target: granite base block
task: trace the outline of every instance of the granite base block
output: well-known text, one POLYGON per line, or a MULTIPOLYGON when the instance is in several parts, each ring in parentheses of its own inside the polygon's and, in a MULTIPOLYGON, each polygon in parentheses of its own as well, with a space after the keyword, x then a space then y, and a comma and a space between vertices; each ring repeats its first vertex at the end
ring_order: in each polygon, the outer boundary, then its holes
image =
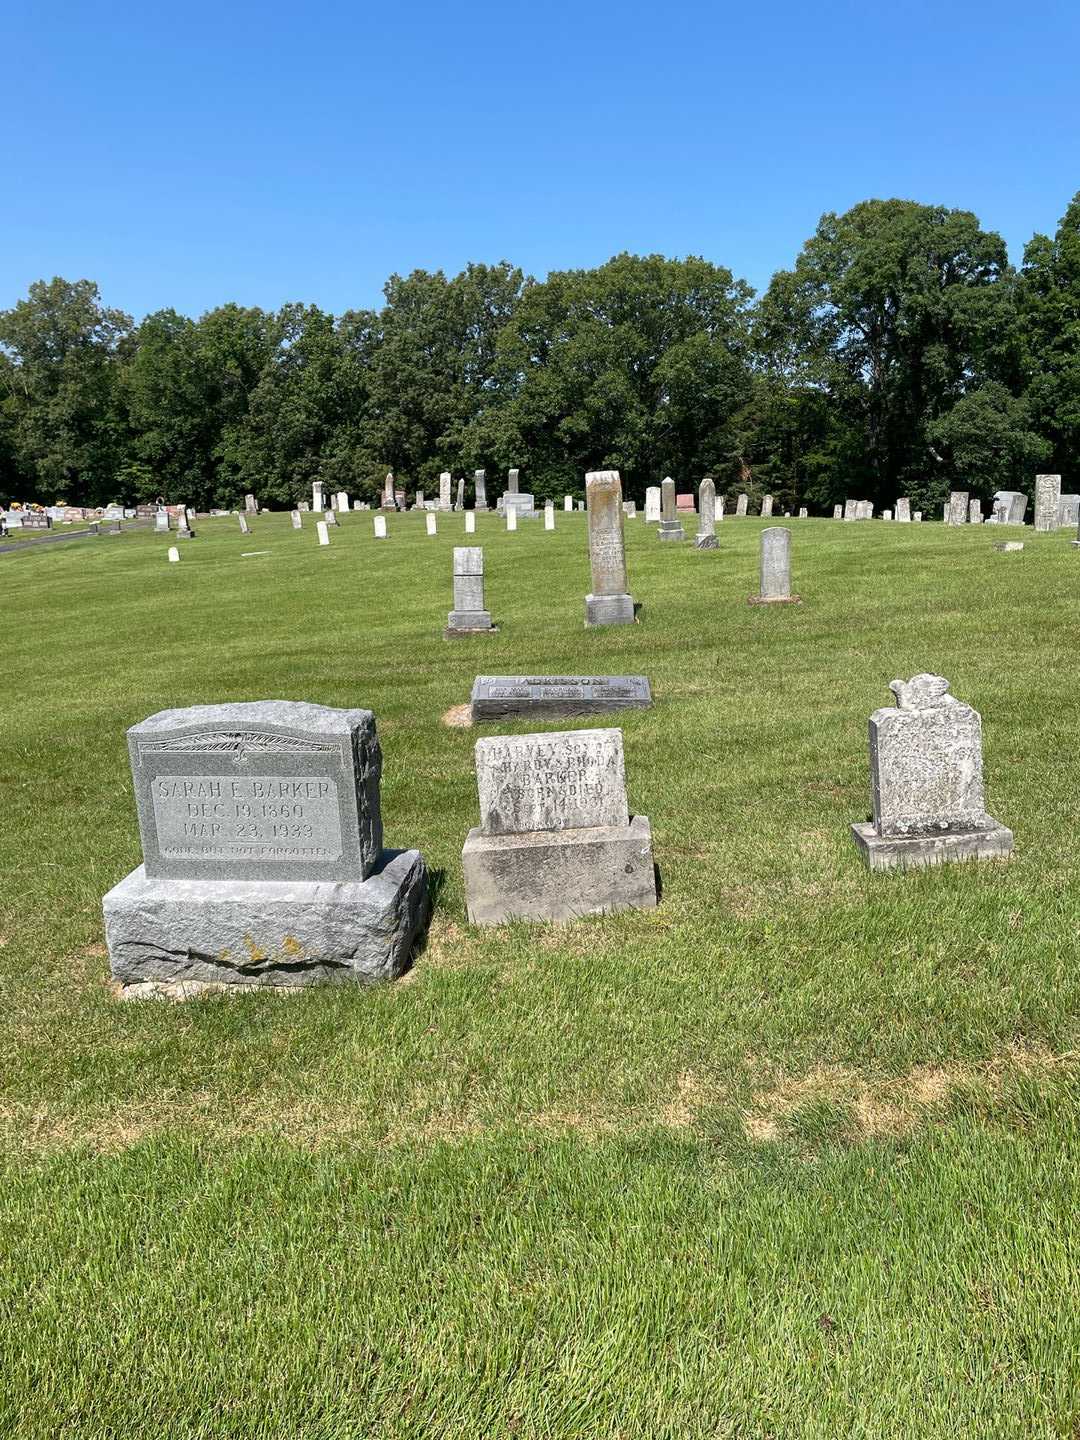
POLYGON ((469 921, 479 925, 494 925, 513 919, 568 923, 584 915, 610 913, 632 908, 655 909, 657 899, 649 819, 638 815, 627 825, 491 836, 474 827, 469 833, 462 854, 469 921))
POLYGON ((585 627, 609 625, 633 624, 635 619, 633 598, 629 593, 614 595, 595 595, 590 593, 585 596, 585 627))
POLYGON ((879 836, 871 822, 852 824, 852 834, 857 848, 870 870, 906 869, 969 860, 1008 859, 1013 847, 1013 834, 1008 828, 995 824, 984 830, 910 836, 879 836))
POLYGON ((258 986, 308 986, 316 984, 367 983, 394 978, 405 970, 428 913, 427 871, 419 851, 385 851, 367 881, 228 881, 148 879, 141 865, 104 896, 103 909, 112 976, 122 985, 200 983, 258 986))
POLYGON ((658 530, 658 538, 662 541, 680 542, 686 540, 686 533, 682 525, 677 522, 661 520, 658 530))

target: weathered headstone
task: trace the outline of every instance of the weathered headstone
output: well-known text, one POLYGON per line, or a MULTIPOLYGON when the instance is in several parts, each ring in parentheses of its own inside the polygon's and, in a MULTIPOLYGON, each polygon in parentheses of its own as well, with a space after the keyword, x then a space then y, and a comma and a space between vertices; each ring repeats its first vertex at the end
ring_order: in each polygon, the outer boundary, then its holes
POLYGON ((329 525, 325 519, 321 519, 316 522, 316 528, 319 546, 326 546, 330 544, 329 529, 329 525))
POLYGON ((637 514, 636 502, 632 500, 623 500, 623 510, 624 516, 628 519, 635 519, 637 514))
POLYGON ((849 498, 844 501, 843 516, 843 520, 854 522, 858 517, 858 502, 853 499, 849 498))
POLYGON ((451 472, 445 471, 440 474, 439 485, 439 508, 444 511, 451 511, 451 491, 452 479, 451 472))
POLYGON ((323 497, 323 484, 319 481, 315 481, 312 486, 312 498, 311 507, 314 512, 319 513, 323 512, 325 508, 323 497))
POLYGON ((307 500, 302 500, 297 503, 297 509, 302 513, 310 513, 311 506, 307 500))
POLYGON ((808 511, 807 507, 800 507, 798 511, 798 518, 803 519, 808 518, 808 511))
POLYGON ((465 511, 465 534, 474 534, 476 530, 476 511, 465 511))
POLYGON ((661 488, 657 486, 646 487, 645 498, 645 524, 659 523, 661 516, 661 488))
POLYGON ((1011 491, 997 491, 994 496, 994 503, 995 513, 998 513, 999 507, 1003 507, 1004 513, 1000 523, 1019 525, 1024 524, 1028 501, 1028 497, 1021 492, 1011 491))
POLYGON ((873 518, 874 508, 873 502, 863 501, 859 503, 859 514, 858 518, 869 520, 873 518))
POLYGON ((696 549, 718 549, 718 543, 715 531, 715 512, 716 504, 715 483, 710 476, 700 482, 698 496, 699 529, 694 542, 696 549))
POLYGON ((981 503, 980 499, 976 498, 969 501, 968 512, 968 524, 981 524, 983 520, 981 503))
POLYGON ((486 472, 482 469, 474 470, 474 508, 478 511, 486 511, 488 507, 486 496, 486 472))
POLYGON ((910 499, 906 497, 902 497, 896 500, 896 508, 895 513, 897 521, 903 523, 910 523, 911 517, 910 499))
POLYGON ((686 540, 685 532, 677 516, 674 480, 668 477, 663 480, 661 487, 661 518, 658 531, 658 538, 662 541, 671 541, 675 542, 686 540))
POLYGON ((144 860, 103 899, 106 935, 113 977, 136 993, 188 993, 209 985, 300 985, 390 978, 406 967, 427 908, 426 870, 419 852, 383 850, 379 794, 381 755, 372 712, 282 701, 204 706, 160 712, 127 732, 144 860))
POLYGON ((945 516, 945 523, 951 526, 963 525, 967 522, 969 497, 968 492, 956 491, 950 493, 945 516))
POLYGON ((1061 490, 1061 476, 1056 474, 1041 474, 1036 476, 1034 520, 1034 528, 1036 532, 1048 533, 1058 529, 1058 512, 1061 490))
POLYGON ((574 507, 573 498, 571 495, 564 495, 564 512, 572 512, 574 507))
POLYGON ((1062 494, 1059 499, 1058 518, 1059 528, 1068 528, 1080 523, 1080 494, 1062 494))
POLYGON ((1006 857, 1012 849, 1013 834, 986 813, 983 790, 981 717, 977 711, 948 694, 949 681, 937 675, 920 674, 907 681, 890 682, 897 706, 878 709, 870 718, 869 729, 873 821, 851 826, 856 845, 871 869, 932 865, 946 861, 1006 857))
POLYGON ((839 521, 845 519, 843 504, 838 503, 834 505, 833 512, 833 517, 834 521, 839 521))
POLYGON ((643 676, 476 676, 471 697, 471 717, 478 721, 516 717, 525 719, 610 712, 630 708, 649 708, 652 702, 650 682, 643 676))
POLYGON ((429 537, 437 535, 437 521, 435 512, 427 512, 425 516, 426 524, 426 532, 429 537))
POLYGON ((578 512, 584 512, 586 509, 586 500, 580 500, 576 502, 576 508, 578 512))
POLYGON ((882 513, 882 519, 885 521, 891 521, 893 518, 893 513, 891 509, 884 509, 882 513))
POLYGON ((174 546, 169 548, 168 553, 168 558, 169 562, 179 562, 180 558, 180 553, 178 548, 174 546))
POLYGON ((347 492, 342 491, 337 493, 336 500, 336 508, 338 512, 348 512, 350 508, 349 498, 347 492))
POLYGON ((766 495, 762 498, 760 514, 762 518, 770 518, 773 513, 774 496, 770 495, 766 495))
POLYGON ((747 515, 748 507, 748 497, 746 493, 741 493, 737 496, 736 513, 736 517, 743 517, 747 515))
POLYGON ((257 513, 257 504, 255 496, 249 493, 245 495, 245 509, 247 513, 257 513))
POLYGON ((768 527, 761 532, 760 545, 760 593, 749 598, 751 604, 784 603, 800 603, 800 597, 791 593, 791 570, 790 553, 791 531, 785 527, 768 527))
POLYGON ((464 507, 464 488, 465 482, 463 477, 458 480, 457 485, 455 505, 455 510, 459 512, 463 511, 464 507))
POLYGON ((378 514, 373 517, 374 538, 387 538, 388 534, 386 517, 382 514, 378 514))
POLYGON ((629 593, 625 561, 621 482, 618 470, 589 472, 586 476, 586 492, 588 507, 588 535, 591 576, 591 591, 585 598, 585 623, 587 627, 634 623, 634 603, 629 593))
POLYGON ((380 504, 380 508, 387 509, 396 509, 396 496, 394 476, 392 472, 388 472, 384 479, 384 484, 380 504))
POLYGON ((301 513, 298 509, 294 509, 291 513, 291 522, 292 528, 298 530, 302 528, 302 517, 301 513))
POLYGON ((913 522, 921 522, 923 518, 922 511, 917 511, 913 513, 912 518, 913 522))
POLYGON ((245 515, 241 514, 238 516, 240 532, 245 535, 250 533, 250 527, 245 515))
POLYGON ((505 509, 505 527, 507 531, 516 531, 517 527, 517 518, 518 514, 517 509, 511 506, 505 509))
POLYGON ((519 494, 519 469, 515 468, 510 468, 508 472, 507 493, 514 494, 519 494))
POLYGON ((555 530, 555 511, 553 502, 549 499, 545 504, 544 516, 545 530, 550 531, 555 530))
POLYGON ((497 510, 502 513, 508 513, 512 509, 516 511, 518 516, 531 518, 535 516, 535 499, 533 494, 519 491, 519 469, 513 468, 508 471, 507 488, 500 497, 497 503, 497 510))
POLYGON ((336 514, 333 509, 329 509, 324 512, 323 519, 326 525, 336 527, 338 523, 336 516, 336 514))
POLYGON ((481 824, 470 831, 462 853, 468 915, 473 924, 490 925, 513 919, 567 922, 584 915, 655 907, 657 896, 648 817, 630 817, 626 800, 622 733, 618 728, 485 738, 476 743, 476 765, 481 824))
POLYGON ((156 511, 155 518, 155 533, 167 533, 170 528, 168 509, 161 508, 156 511))
POLYGON ((496 633, 490 614, 484 607, 484 571, 483 548, 477 547, 455 547, 453 555, 453 608, 449 613, 445 634, 449 637, 477 633, 496 633))

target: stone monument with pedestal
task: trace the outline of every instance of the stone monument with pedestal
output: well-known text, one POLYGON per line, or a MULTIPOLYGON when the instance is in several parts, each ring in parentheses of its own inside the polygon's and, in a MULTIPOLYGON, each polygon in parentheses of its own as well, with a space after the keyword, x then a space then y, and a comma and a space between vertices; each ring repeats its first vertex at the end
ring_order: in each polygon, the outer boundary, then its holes
POLYGON ((873 821, 851 826, 856 846, 871 869, 901 868, 968 859, 1006 858, 1012 850, 1013 835, 986 812, 983 791, 981 717, 977 711, 948 694, 949 681, 937 675, 920 674, 907 681, 890 682, 897 706, 875 710, 869 721, 873 821))
POLYGON ((497 503, 497 512, 504 514, 511 509, 515 510, 518 517, 531 518, 535 517, 535 499, 532 493, 519 491, 519 469, 513 468, 508 471, 507 489, 500 497, 497 503))
POLYGON ((478 468, 474 473, 474 509, 478 511, 488 511, 488 506, 486 496, 486 471, 478 468))
POLYGON ((493 627, 490 614, 484 607, 484 563, 482 546, 454 547, 453 558, 453 609, 449 612, 445 635, 449 637, 480 633, 491 634, 497 633, 497 627, 493 627))
POLYGON ((678 517, 674 480, 669 477, 663 480, 661 487, 661 517, 658 530, 658 538, 662 541, 676 542, 685 540, 686 536, 678 517))
POLYGON ((462 853, 468 916, 474 924, 490 925, 513 919, 569 922, 583 915, 656 906, 657 900, 649 820, 645 816, 630 817, 627 806, 622 732, 617 728, 487 738, 476 743, 476 767, 481 824, 470 831, 462 853))
POLYGON ((700 484, 698 493, 699 527, 694 543, 696 549, 714 549, 719 547, 715 531, 716 515, 716 505, 715 482, 707 476, 700 484))
POLYGON ((190 707, 160 712, 127 731, 144 862, 104 897, 103 908, 112 975, 128 995, 186 995, 208 986, 299 986, 390 979, 406 968, 427 912, 427 875, 420 852, 383 849, 379 793, 382 758, 372 713, 286 700, 190 707))
POLYGON ((621 483, 619 471, 588 472, 586 479, 589 551, 592 587, 585 599, 585 623, 587 627, 634 623, 634 604, 628 589, 625 554, 621 483))

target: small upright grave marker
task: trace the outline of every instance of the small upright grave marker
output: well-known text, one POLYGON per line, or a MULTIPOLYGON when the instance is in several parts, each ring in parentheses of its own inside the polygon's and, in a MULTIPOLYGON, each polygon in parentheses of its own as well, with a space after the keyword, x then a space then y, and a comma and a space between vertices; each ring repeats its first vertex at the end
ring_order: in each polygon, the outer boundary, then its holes
POLYGON ((785 527, 768 527, 761 532, 760 547, 760 593, 749 598, 750 604, 800 603, 800 597, 791 593, 791 566, 790 555, 791 531, 785 527))
POLYGON ((699 485, 699 527, 694 543, 696 549, 717 549, 718 545, 715 529, 716 496, 715 483, 710 477, 705 477, 699 485))

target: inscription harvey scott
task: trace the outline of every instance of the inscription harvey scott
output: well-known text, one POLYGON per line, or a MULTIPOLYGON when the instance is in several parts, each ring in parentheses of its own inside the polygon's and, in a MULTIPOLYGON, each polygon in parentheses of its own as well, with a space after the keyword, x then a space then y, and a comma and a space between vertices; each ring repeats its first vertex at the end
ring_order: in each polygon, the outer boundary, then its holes
POLYGON ((487 834, 527 833, 628 823, 622 733, 617 729, 492 738, 476 742, 476 765, 482 829, 487 834))

